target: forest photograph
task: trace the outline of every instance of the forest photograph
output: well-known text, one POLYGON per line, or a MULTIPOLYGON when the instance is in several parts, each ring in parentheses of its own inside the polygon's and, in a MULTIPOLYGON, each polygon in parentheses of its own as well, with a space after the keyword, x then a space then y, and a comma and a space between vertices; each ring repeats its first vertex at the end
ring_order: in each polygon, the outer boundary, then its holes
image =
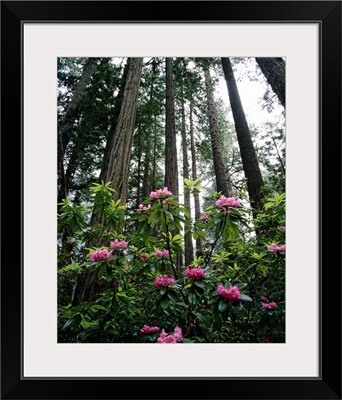
POLYGON ((57 331, 58 343, 200 344, 253 343, 268 345, 286 342, 286 124, 285 106, 286 58, 245 57, 58 57, 56 84, 57 142, 57 331))

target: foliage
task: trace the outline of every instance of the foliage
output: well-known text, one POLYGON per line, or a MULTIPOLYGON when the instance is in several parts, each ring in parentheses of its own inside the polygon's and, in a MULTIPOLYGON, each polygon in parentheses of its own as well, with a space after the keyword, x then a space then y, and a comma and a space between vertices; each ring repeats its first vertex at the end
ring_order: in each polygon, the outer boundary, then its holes
MULTIPOLYGON (((211 206, 207 208, 199 221, 192 221, 186 218, 188 210, 178 199, 179 195, 170 193, 166 188, 153 191, 135 210, 129 210, 118 201, 111 200, 113 191, 109 183, 94 183, 90 188, 92 194, 90 207, 76 206, 69 200, 63 201, 58 219, 59 238, 58 301, 58 341, 66 343, 137 343, 174 342, 187 343, 259 343, 266 342, 283 343, 285 339, 285 219, 285 193, 264 196, 264 208, 255 222, 259 232, 256 237, 250 227, 250 210, 247 205, 234 197, 227 199, 219 193, 213 193, 211 206), (183 251, 184 244, 183 237, 185 224, 190 228, 186 232, 194 239, 201 237, 202 245, 196 253, 192 264, 177 267, 176 256, 183 251), (90 295, 79 304, 73 304, 75 290, 81 276, 88 276, 87 285, 93 289, 90 295), (96 211, 97 218, 90 218, 89 208, 96 211), (179 327, 182 333, 181 339, 177 336, 179 327), (173 234, 175 227, 179 229, 179 234, 173 234)), ((198 179, 194 181, 187 180, 184 185, 192 195, 202 190, 198 179)))
MULTIPOLYGON (((110 182, 101 181, 106 164, 106 154, 111 145, 124 91, 126 58, 95 58, 90 81, 85 89, 73 116, 73 125, 68 132, 69 141, 63 157, 66 198, 58 204, 58 341, 66 343, 238 343, 285 342, 285 133, 283 115, 278 121, 250 127, 265 185, 262 189, 264 209, 252 218, 246 179, 230 107, 225 106, 219 93, 219 81, 223 79, 222 66, 219 58, 173 58, 176 130, 183 133, 188 146, 189 175, 183 177, 185 193, 200 199, 201 217, 192 218, 190 204, 181 204, 182 194, 170 194, 167 189, 153 190, 165 184, 165 59, 161 57, 144 58, 129 169, 128 193, 125 204, 113 199, 115 191, 110 182), (207 99, 203 71, 205 64, 209 67, 213 85, 223 161, 230 194, 235 200, 222 199, 216 188, 207 99), (188 237, 197 243, 193 261, 190 265, 179 264, 179 255, 184 255, 188 237)), ((81 57, 67 58, 59 57, 58 62, 58 121, 63 120, 87 60, 81 57)), ((233 58, 238 75, 266 81, 253 58, 233 58)), ((274 103, 268 103, 269 109, 274 108, 274 103)))
MULTIPOLYGON (((82 96, 75 112, 73 125, 71 130, 68 134, 70 141, 65 150, 64 163, 66 186, 67 192, 74 195, 75 201, 87 201, 89 197, 88 186, 95 180, 102 165, 104 149, 114 118, 115 97, 113 95, 120 85, 121 66, 114 64, 111 58, 95 58, 90 82, 82 96)), ((78 57, 68 58, 60 57, 58 61, 58 117, 59 123, 64 116, 87 59, 78 57)))

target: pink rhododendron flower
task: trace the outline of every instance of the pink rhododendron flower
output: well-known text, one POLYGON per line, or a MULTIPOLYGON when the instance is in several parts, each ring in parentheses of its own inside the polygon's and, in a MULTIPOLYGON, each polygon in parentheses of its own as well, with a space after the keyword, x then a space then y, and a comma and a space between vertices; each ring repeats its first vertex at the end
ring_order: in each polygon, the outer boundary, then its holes
POLYGON ((193 267, 193 268, 188 267, 187 269, 186 267, 185 274, 186 278, 195 279, 202 279, 206 276, 206 272, 203 270, 201 266, 196 267, 198 268, 193 267))
POLYGON ((179 342, 183 340, 182 331, 183 330, 179 327, 177 325, 174 329, 174 334, 173 334, 177 342, 179 342))
POLYGON ((163 328, 157 340, 158 343, 175 343, 183 341, 182 330, 180 327, 176 326, 174 329, 174 333, 172 334, 167 334, 163 328))
POLYGON ((157 340, 158 343, 176 343, 176 339, 175 338, 172 334, 170 335, 166 333, 164 329, 162 329, 162 331, 160 335, 157 340))
POLYGON ((112 253, 106 249, 102 249, 100 250, 96 250, 90 254, 90 261, 94 262, 99 261, 106 259, 108 259, 112 257, 112 253))
POLYGON ((154 200, 160 197, 161 196, 167 196, 172 195, 172 192, 167 189, 169 188, 165 187, 162 189, 157 189, 151 192, 150 193, 150 199, 154 200))
POLYGON ((270 244, 272 245, 267 246, 267 249, 271 251, 281 252, 285 252, 286 246, 285 244, 280 246, 279 246, 274 243, 270 244))
POLYGON ((142 256, 141 254, 140 260, 143 261, 147 261, 148 257, 148 255, 147 254, 143 254, 142 256))
POLYGON ((277 304, 275 302, 265 303, 262 302, 261 304, 263 309, 267 309, 272 310, 277 308, 277 304))
POLYGON ((204 214, 201 216, 201 220, 204 221, 206 221, 208 219, 209 215, 208 214, 204 214))
POLYGON ((262 302, 267 303, 269 302, 268 298, 264 297, 266 296, 261 296, 260 299, 262 302))
POLYGON ((151 205, 152 204, 148 204, 148 206, 143 206, 145 205, 141 204, 138 206, 138 211, 148 211, 150 209, 151 205))
POLYGON ((169 256, 169 251, 166 249, 162 249, 164 250, 158 250, 155 252, 155 256, 162 258, 165 258, 169 256))
POLYGON ((127 248, 128 244, 129 243, 124 240, 120 240, 116 239, 110 243, 110 247, 114 249, 121 248, 127 248))
POLYGON ((237 286, 232 286, 228 289, 221 284, 219 284, 216 291, 218 295, 219 295, 224 298, 225 302, 226 301, 234 302, 240 300, 241 296, 241 294, 237 286))
POLYGON ((236 208, 240 206, 240 200, 238 200, 234 197, 230 197, 228 198, 223 195, 214 203, 218 206, 222 208, 224 208, 231 207, 236 208))
POLYGON ((166 276, 168 275, 164 275, 160 277, 158 277, 156 278, 154 284, 155 287, 166 287, 174 285, 175 281, 176 280, 172 277, 166 276))
POLYGON ((146 323, 140 330, 141 333, 147 334, 151 334, 156 332, 160 330, 160 328, 156 326, 148 326, 146 323))

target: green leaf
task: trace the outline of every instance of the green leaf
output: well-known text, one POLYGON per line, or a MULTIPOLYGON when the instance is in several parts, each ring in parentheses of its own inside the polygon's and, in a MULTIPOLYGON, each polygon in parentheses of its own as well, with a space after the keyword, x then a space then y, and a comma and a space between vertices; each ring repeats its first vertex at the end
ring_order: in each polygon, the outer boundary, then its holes
POLYGON ((175 304, 183 308, 187 308, 188 307, 186 303, 182 302, 178 302, 175 304))
POLYGON ((64 330, 69 326, 71 326, 69 325, 73 322, 73 318, 72 318, 68 320, 63 327, 63 331, 64 330))
POLYGON ((119 207, 119 205, 121 201, 121 199, 119 199, 114 203, 114 207, 115 209, 118 205, 119 207))
POLYGON ((244 301, 247 301, 251 302, 252 300, 250 297, 244 294, 241 294, 241 295, 240 299, 244 301))
POLYGON ((172 223, 173 219, 174 221, 174 217, 171 212, 170 212, 166 210, 164 210, 164 213, 172 223))
POLYGON ((245 283, 239 283, 235 285, 240 289, 241 289, 247 286, 249 284, 245 283))
POLYGON ((188 297, 190 304, 194 304, 192 305, 196 304, 197 299, 196 298, 196 294, 193 292, 189 292, 188 295, 188 297))
POLYGON ((177 241, 182 239, 182 236, 179 234, 175 235, 172 239, 172 241, 177 241))
POLYGON ((174 220, 174 224, 181 232, 183 229, 183 225, 182 227, 180 220, 182 219, 178 218, 174 220))
POLYGON ((194 236, 195 240, 198 236, 199 237, 204 240, 206 239, 205 234, 201 229, 196 229, 194 233, 194 236), (195 234, 196 234, 196 238, 195 238, 195 234))
POLYGON ((176 300, 178 300, 176 295, 174 295, 176 294, 170 291, 169 292, 168 290, 167 295, 171 301, 176 302, 178 301, 176 300))
POLYGON ((193 186, 193 182, 186 178, 184 178, 184 181, 187 186, 193 186))
POLYGON ((202 289, 206 288, 205 287, 205 283, 201 280, 194 280, 194 284, 202 289))
POLYGON ((124 274, 125 272, 125 271, 120 265, 114 264, 114 268, 119 272, 121 273, 119 274, 124 274))
POLYGON ((203 178, 199 177, 194 181, 193 182, 195 185, 199 182, 201 182, 199 181, 203 178))
POLYGON ((119 299, 124 302, 124 303, 129 304, 131 305, 132 303, 131 299, 126 296, 126 294, 122 293, 117 293, 116 295, 118 299, 119 299))
POLYGON ((198 320, 199 321, 206 326, 210 326, 211 322, 209 318, 206 316, 202 314, 198 313, 196 314, 195 315, 195 316, 198 320))
POLYGON ((225 311, 228 307, 229 304, 226 302, 222 300, 220 300, 218 304, 218 310, 221 312, 225 311))
POLYGON ((160 305, 163 310, 166 310, 168 308, 169 304, 169 302, 167 298, 165 297, 166 298, 162 298, 160 302, 160 305))

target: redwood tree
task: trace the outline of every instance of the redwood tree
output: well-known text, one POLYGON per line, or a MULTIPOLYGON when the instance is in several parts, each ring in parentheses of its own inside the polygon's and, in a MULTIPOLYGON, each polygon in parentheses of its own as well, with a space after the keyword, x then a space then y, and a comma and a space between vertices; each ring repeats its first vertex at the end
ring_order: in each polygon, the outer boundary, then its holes
POLYGON ((110 181, 112 186, 115 190, 114 199, 121 199, 121 203, 125 204, 126 200, 131 152, 132 140, 135 124, 136 112, 143 62, 143 58, 133 58, 130 64, 121 107, 111 147, 109 151, 108 168, 106 180, 108 182, 110 181))
POLYGON ((218 124, 217 115, 214 98, 213 85, 210 75, 209 70, 209 64, 205 59, 203 63, 203 68, 205 77, 205 81, 207 97, 208 115, 209 115, 210 131, 211 142, 213 157, 214 166, 216 182, 216 190, 226 196, 230 195, 229 194, 228 185, 222 154, 222 147, 220 139, 220 134, 218 124))
MULTIPOLYGON (((190 122, 190 146, 191 150, 192 170, 192 180, 195 180, 194 181, 198 178, 197 171, 196 153, 195 146, 194 132, 193 115, 193 103, 194 102, 190 101, 190 112, 189 116, 190 122)), ((200 205, 199 194, 195 192, 194 197, 195 219, 197 221, 199 221, 201 216, 200 211, 200 205)), ((196 250, 199 250, 201 247, 201 238, 198 236, 196 240, 196 250)))
MULTIPOLYGON (((143 58, 133 58, 130 63, 126 84, 121 104, 121 108, 112 142, 108 152, 108 168, 106 178, 106 182, 110 182, 115 191, 113 196, 115 200, 121 199, 121 204, 125 204, 126 200, 131 152, 132 137, 135 125, 136 110, 143 62, 143 58)), ((73 305, 79 304, 83 301, 91 296, 92 289, 89 284, 90 273, 87 269, 83 274, 79 276, 73 300, 73 305)), ((101 224, 102 222, 97 213, 93 212, 91 218, 91 225, 101 224)), ((101 243, 92 243, 92 245, 98 245, 101 243)), ((89 247, 90 243, 88 244, 84 247, 89 247)), ((92 287, 97 283, 93 282, 92 287)))
POLYGON ((111 125, 108 134, 104 151, 102 166, 99 177, 99 182, 103 181, 107 181, 108 166, 109 162, 110 152, 113 145, 113 140, 120 112, 127 79, 131 58, 128 58, 124 68, 117 96, 116 96, 114 104, 114 108, 112 116, 111 125))
POLYGON ((166 123, 165 140, 165 185, 173 194, 178 194, 179 190, 178 179, 178 166, 177 147, 176 140, 175 117, 175 109, 174 90, 172 70, 172 58, 167 57, 166 60, 166 112, 165 119, 166 123))
POLYGON ((58 203, 62 202, 62 199, 67 197, 67 190, 65 181, 64 166, 64 155, 73 133, 73 126, 78 115, 78 108, 81 100, 84 95, 87 86, 90 81, 93 68, 94 60, 93 58, 88 58, 85 63, 82 72, 82 74, 76 86, 72 97, 62 118, 58 123, 58 141, 57 145, 58 151, 57 161, 58 163, 57 167, 58 173, 58 203))
MULTIPOLYGON (((183 165, 183 179, 189 179, 190 177, 189 168, 188 151, 186 130, 185 115, 185 108, 184 99, 182 99, 181 110, 182 119, 181 123, 182 143, 183 165)), ((186 224, 184 228, 185 240, 185 253, 184 251, 185 259, 185 265, 189 265, 193 262, 194 258, 193 249, 192 235, 187 235, 188 230, 189 232, 189 228, 186 224)), ((188 209, 189 213, 189 217, 186 217, 190 222, 191 218, 190 193, 184 189, 184 206, 188 209)))
POLYGON ((276 94, 281 104, 285 109, 285 59, 281 58, 256 57, 256 60, 261 70, 265 76, 272 89, 276 94))
POLYGON ((229 98, 233 115, 240 151, 244 172, 247 179, 247 185, 249 197, 254 217, 262 207, 262 198, 261 189, 264 184, 257 157, 251 137, 248 125, 239 94, 231 62, 229 58, 221 58, 222 65, 227 86, 229 98))
MULTIPOLYGON (((178 158, 176 138, 175 117, 175 100, 173 79, 172 66, 172 58, 167 57, 165 60, 166 64, 166 100, 165 131, 165 186, 174 194, 179 194, 178 173, 178 158)), ((176 265, 178 270, 182 264, 182 254, 176 254, 176 265)), ((179 233, 179 229, 175 228, 172 233, 175 235, 179 233)))

